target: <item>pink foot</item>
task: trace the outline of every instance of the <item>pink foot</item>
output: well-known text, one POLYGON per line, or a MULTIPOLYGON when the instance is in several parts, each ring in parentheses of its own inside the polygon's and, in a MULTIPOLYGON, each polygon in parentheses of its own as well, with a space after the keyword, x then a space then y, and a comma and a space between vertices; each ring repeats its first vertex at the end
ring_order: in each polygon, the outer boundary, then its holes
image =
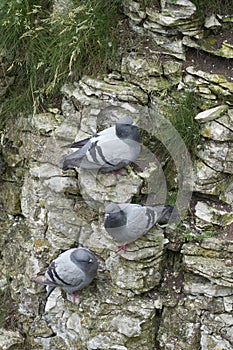
POLYGON ((80 296, 78 294, 70 293, 68 294, 71 296, 73 304, 75 304, 76 300, 77 298, 78 300, 80 296))
POLYGON ((117 180, 118 180, 120 176, 124 176, 125 175, 121 172, 117 170, 113 170, 111 173, 115 176, 117 180))
POLYGON ((117 253, 123 250, 126 251, 126 248, 127 242, 123 244, 119 246, 118 245, 118 250, 115 252, 117 253))

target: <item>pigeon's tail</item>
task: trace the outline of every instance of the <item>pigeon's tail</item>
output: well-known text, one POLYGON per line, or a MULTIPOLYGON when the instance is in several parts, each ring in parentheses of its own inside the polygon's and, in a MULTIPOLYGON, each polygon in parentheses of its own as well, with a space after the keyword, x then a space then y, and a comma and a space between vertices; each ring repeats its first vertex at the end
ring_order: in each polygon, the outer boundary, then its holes
POLYGON ((157 224, 162 225, 169 223, 167 222, 175 222, 179 215, 176 207, 168 205, 166 205, 167 206, 164 206, 162 211, 158 216, 157 224))
POLYGON ((55 286, 47 285, 46 288, 47 293, 46 297, 48 298, 52 292, 53 292, 56 287, 55 286))
POLYGON ((62 170, 66 171, 67 170, 74 168, 74 166, 71 166, 70 162, 69 160, 65 158, 65 155, 62 159, 62 170))
POLYGON ((61 164, 62 170, 67 171, 65 170, 74 169, 76 167, 80 166, 79 165, 78 159, 76 159, 73 157, 71 156, 74 154, 68 154, 70 155, 65 155, 62 157, 61 164))

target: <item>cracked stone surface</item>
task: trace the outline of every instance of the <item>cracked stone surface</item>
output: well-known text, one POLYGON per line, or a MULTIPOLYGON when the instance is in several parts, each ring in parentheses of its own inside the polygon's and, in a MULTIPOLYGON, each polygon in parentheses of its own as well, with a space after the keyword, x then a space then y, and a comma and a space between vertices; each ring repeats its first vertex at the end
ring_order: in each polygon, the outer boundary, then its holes
MULTIPOLYGON (((232 155, 233 137, 232 82, 223 74, 195 68, 191 62, 184 67, 187 47, 200 49, 228 60, 232 55, 232 45, 224 40, 215 52, 204 45, 203 37, 212 29, 225 30, 231 18, 214 15, 203 20, 195 17, 197 7, 189 0, 180 0, 175 2, 161 1, 161 11, 137 1, 127 0, 124 4, 124 11, 129 19, 129 25, 140 38, 147 38, 145 50, 132 50, 123 54, 121 64, 116 71, 97 77, 84 76, 79 81, 65 84, 61 90, 63 97, 60 110, 54 109, 31 116, 18 118, 15 125, 20 131, 17 141, 11 130, 6 134, 2 130, 0 147, 1 183, 0 203, 4 203, 0 221, 1 266, 0 287, 4 293, 9 283, 12 302, 17 304, 21 332, 2 329, 0 336, 0 349, 19 349, 24 343, 23 335, 28 334, 29 349, 136 350, 172 349, 187 350, 233 349, 233 277, 232 240, 233 162, 232 155), (63 172, 61 168, 62 155, 73 151, 65 145, 91 135, 113 124, 126 113, 131 116, 136 124, 150 136, 143 136, 143 142, 153 146, 155 138, 161 142, 173 159, 177 172, 172 179, 173 189, 183 201, 182 193, 191 188, 200 196, 191 207, 192 212, 191 225, 186 217, 178 226, 162 227, 154 226, 147 234, 127 246, 127 250, 116 253, 117 245, 103 227, 104 206, 110 202, 138 201, 149 204, 165 203, 168 196, 167 180, 164 170, 166 163, 161 164, 157 156, 145 145, 136 163, 122 170, 122 176, 117 178, 111 174, 99 174, 78 169, 63 172), (89 287, 81 292, 74 305, 69 295, 57 289, 45 300, 45 287, 34 284, 29 278, 44 269, 61 252, 74 246, 86 246, 95 253, 99 262, 98 276, 89 287), (202 100, 201 108, 195 119, 199 123, 203 144, 198 146, 197 158, 187 167, 187 154, 180 152, 177 146, 180 140, 177 133, 170 131, 163 106, 171 92, 194 91, 202 100), (193 229, 198 240, 189 242, 193 229), (206 239, 206 226, 213 236, 206 239), (215 235, 216 227, 225 234, 215 235)), ((63 0, 55 3, 54 11, 63 11, 67 3, 63 0)), ((2 84, 0 94, 4 96, 7 88, 2 84)), ((12 84, 15 80, 6 78, 6 84, 12 84)))

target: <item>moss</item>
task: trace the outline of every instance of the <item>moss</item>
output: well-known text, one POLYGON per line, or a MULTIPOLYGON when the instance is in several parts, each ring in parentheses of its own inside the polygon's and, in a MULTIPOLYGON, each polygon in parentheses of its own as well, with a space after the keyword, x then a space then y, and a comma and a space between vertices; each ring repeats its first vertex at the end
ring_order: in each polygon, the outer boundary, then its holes
POLYGON ((7 283, 4 289, 0 289, 0 307, 1 311, 0 316, 0 328, 4 328, 10 330, 17 330, 19 325, 19 321, 18 306, 14 300, 12 299, 11 294, 10 279, 8 276, 7 281, 7 283))
POLYGON ((184 234, 185 242, 189 242, 202 241, 203 239, 213 237, 218 235, 219 233, 218 231, 210 230, 202 231, 201 233, 195 232, 190 231, 192 230, 185 230, 183 234, 184 234))

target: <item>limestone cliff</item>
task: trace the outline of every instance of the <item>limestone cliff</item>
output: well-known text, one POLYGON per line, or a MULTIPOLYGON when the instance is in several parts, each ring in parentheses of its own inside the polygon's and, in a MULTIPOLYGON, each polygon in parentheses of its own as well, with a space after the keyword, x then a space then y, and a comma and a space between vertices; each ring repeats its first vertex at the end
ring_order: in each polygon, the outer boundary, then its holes
POLYGON ((215 51, 207 45, 206 39, 218 26, 218 33, 232 26, 232 17, 213 16, 205 18, 204 22, 195 15, 196 7, 189 0, 162 1, 160 10, 151 5, 145 6, 139 1, 126 0, 124 8, 132 32, 136 35, 140 46, 123 55, 119 70, 97 77, 85 76, 75 83, 63 85, 62 105, 45 113, 20 117, 16 125, 10 125, 1 134, 1 232, 0 287, 4 291, 7 287, 17 308, 18 333, 4 330, 0 335, 0 348, 5 349, 78 349, 153 350, 158 349, 200 350, 233 349, 233 241, 232 237, 233 163, 232 153, 233 135, 233 84, 229 77, 229 70, 224 74, 197 66, 196 53, 200 51, 205 59, 220 60, 227 66, 233 58, 233 45, 226 40, 215 51), (119 178, 109 174, 101 174, 79 169, 63 172, 61 168, 61 156, 69 151, 63 146, 75 140, 79 140, 113 124, 119 117, 129 114, 142 131, 143 152, 133 166, 127 167, 119 178), (103 225, 104 208, 107 203, 132 201, 150 204, 166 203, 170 190, 176 194, 174 203, 179 210, 182 221, 164 228, 156 226, 142 238, 128 245, 127 251, 116 253, 116 244, 105 231, 103 225), (87 247, 97 255, 100 264, 98 276, 90 286, 83 291, 74 305, 66 294, 57 289, 46 301, 44 288, 34 284, 29 278, 45 267, 62 251, 79 245, 87 247), (179 133, 169 120, 167 106, 175 107, 175 102, 168 93, 172 91, 179 95, 192 91, 201 99, 201 109, 193 121, 199 123, 202 140, 197 147, 195 160, 191 158, 190 152, 179 133), (160 141, 173 163, 171 171, 164 172, 168 161, 152 150, 155 140, 160 141), (192 65, 190 59, 190 51, 194 56, 192 65))

